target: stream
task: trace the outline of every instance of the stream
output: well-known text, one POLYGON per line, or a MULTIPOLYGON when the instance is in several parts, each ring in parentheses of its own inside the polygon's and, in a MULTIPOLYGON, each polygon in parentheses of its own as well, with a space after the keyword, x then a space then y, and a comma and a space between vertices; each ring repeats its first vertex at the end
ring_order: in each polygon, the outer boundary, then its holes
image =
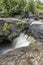
MULTIPOLYGON (((26 46, 29 46, 31 43, 33 43, 36 41, 32 36, 29 36, 27 34, 25 34, 25 32, 21 32, 20 35, 16 39, 13 40, 13 42, 11 44, 7 44, 7 45, 4 44, 4 45, 2 45, 0 46, 0 54, 4 54, 6 53, 13 50, 13 49, 20 48, 20 47, 26 47, 26 46)), ((41 36, 41 35, 39 35, 39 33, 38 32, 40 32, 41 31, 41 34, 43 29, 43 25, 41 25, 43 23, 38 21, 34 21, 31 23, 31 21, 30 22, 31 24, 30 25, 32 25, 35 24, 34 26, 32 26, 33 28, 31 28, 32 30, 31 31, 34 33, 34 35, 36 35, 36 38, 37 36, 39 37, 39 36, 41 36), (37 26, 35 26, 36 24, 38 24, 37 26), (39 31, 37 32, 37 31, 39 31), (38 33, 36 34, 36 33, 38 33), (40 25, 39 25, 40 24, 40 25), (39 26, 38 25, 39 25, 39 26), (37 30, 38 29, 38 30, 37 30), (35 31, 34 31, 35 30, 35 31), (38 34, 38 35, 37 35, 38 34), (39 35, 39 36, 38 36, 39 35)))
POLYGON ((29 36, 28 38, 28 35, 23 32, 21 33, 20 34, 16 39, 15 38, 11 44, 5 45, 0 46, 0 54, 4 54, 10 51, 12 51, 12 50, 17 48, 29 46, 29 45, 33 40, 36 41, 32 38, 34 37, 29 36))

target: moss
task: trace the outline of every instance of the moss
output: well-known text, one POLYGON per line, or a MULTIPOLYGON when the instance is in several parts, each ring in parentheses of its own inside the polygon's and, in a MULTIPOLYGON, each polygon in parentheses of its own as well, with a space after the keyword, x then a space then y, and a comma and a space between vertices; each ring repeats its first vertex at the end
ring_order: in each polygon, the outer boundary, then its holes
POLYGON ((1 31, 4 32, 8 31, 10 28, 10 24, 6 22, 5 22, 3 26, 1 31))
POLYGON ((22 30, 23 29, 18 29, 19 34, 22 30))
POLYGON ((9 36, 8 34, 8 39, 11 40, 18 34, 14 32, 15 33, 10 34, 9 36))
POLYGON ((19 24, 24 25, 25 22, 23 18, 21 21, 22 22, 16 22, 16 26, 21 25, 19 24))
POLYGON ((17 22, 13 25, 11 26, 11 24, 7 22, 4 22, 3 26, 2 27, 1 31, 6 37, 7 35, 8 40, 11 40, 15 37, 23 30, 24 30, 24 24, 25 24, 23 19, 22 18, 21 22, 17 22), (14 28, 14 31, 12 27, 14 26, 15 30, 14 28))
POLYGON ((9 35, 8 38, 10 40, 14 37, 13 33, 12 35, 9 35))

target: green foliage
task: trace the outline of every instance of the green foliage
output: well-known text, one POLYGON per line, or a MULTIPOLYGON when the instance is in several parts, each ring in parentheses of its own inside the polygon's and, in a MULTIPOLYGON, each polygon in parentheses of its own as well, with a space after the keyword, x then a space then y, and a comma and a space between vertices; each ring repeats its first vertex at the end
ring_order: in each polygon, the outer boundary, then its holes
POLYGON ((13 38, 16 34, 17 33, 13 33, 9 35, 8 34, 8 39, 10 40, 14 39, 13 38))
POLYGON ((35 7, 34 0, 30 0, 29 5, 29 11, 33 13, 35 13, 36 8, 35 7))
POLYGON ((15 12, 16 13, 21 13, 23 10, 26 4, 27 3, 23 0, 1 0, 0 3, 1 7, 0 8, 1 11, 5 11, 2 13, 3 15, 8 16, 13 16, 15 12), (2 8, 3 8, 3 9, 2 10, 2 8), (4 13, 5 14, 3 14, 3 13, 4 13))
POLYGON ((23 12, 28 12, 26 11, 30 12, 29 11, 33 13, 37 12, 36 9, 43 9, 43 3, 39 2, 41 1, 39 0, 36 2, 33 1, 35 0, 28 0, 28 3, 27 0, 0 0, 0 17, 10 17, 15 15, 15 12, 17 14, 21 14, 23 12), (37 3, 37 4, 36 5, 36 3, 37 3), (40 5, 41 5, 41 6, 40 7, 40 5))
POLYGON ((29 10, 29 3, 26 3, 25 7, 24 8, 24 12, 30 11, 29 10))
POLYGON ((3 26, 1 31, 4 32, 8 31, 10 28, 10 24, 6 22, 5 22, 3 26))

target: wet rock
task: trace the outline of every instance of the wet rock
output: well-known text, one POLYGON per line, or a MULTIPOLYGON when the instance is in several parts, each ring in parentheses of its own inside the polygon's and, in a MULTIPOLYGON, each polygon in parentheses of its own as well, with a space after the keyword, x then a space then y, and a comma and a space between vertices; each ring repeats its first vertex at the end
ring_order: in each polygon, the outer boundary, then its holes
POLYGON ((0 57, 0 65, 43 65, 43 43, 39 42, 38 41, 35 45, 31 45, 27 47, 24 47, 13 50, 0 57))
POLYGON ((11 21, 8 17, 8 19, 6 19, 2 20, 4 19, 0 20, 0 43, 2 40, 2 43, 4 39, 6 39, 10 41, 14 39, 13 38, 17 37, 20 33, 20 32, 24 30, 25 26, 24 22, 21 22, 23 21, 16 19, 12 19, 11 17, 11 21))
MULTIPOLYGON (((43 40, 43 22, 39 21, 34 21, 34 19, 29 19, 27 18, 22 21, 23 20, 20 20, 12 18, 11 19, 9 18, 4 18, 1 20, 0 18, 0 39, 2 34, 2 37, 4 34, 5 38, 8 38, 6 39, 11 40, 19 35, 20 33, 21 32, 25 30, 26 30, 26 34, 30 35, 33 34, 31 35, 37 39, 39 39, 43 40), (25 22, 24 23, 24 21, 25 21, 25 22)), ((3 39, 2 38, 2 40, 3 40, 3 39)))
POLYGON ((34 24, 30 26, 30 29, 32 34, 35 38, 43 40, 43 24, 34 24))
POLYGON ((33 19, 28 19, 28 18, 24 20, 27 22, 25 22, 27 26, 26 31, 27 34, 30 35, 31 35, 37 39, 39 39, 43 41, 43 21, 42 20, 38 20, 36 21, 33 19))

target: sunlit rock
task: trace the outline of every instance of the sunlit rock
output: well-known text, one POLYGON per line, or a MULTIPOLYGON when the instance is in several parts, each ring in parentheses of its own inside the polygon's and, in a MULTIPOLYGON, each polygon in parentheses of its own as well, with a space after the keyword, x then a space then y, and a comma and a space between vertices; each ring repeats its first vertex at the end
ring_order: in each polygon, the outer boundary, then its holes
POLYGON ((43 43, 39 42, 38 41, 35 45, 31 45, 29 46, 16 49, 9 52, 0 57, 0 65, 24 65, 22 64, 27 65, 43 65, 43 43))

